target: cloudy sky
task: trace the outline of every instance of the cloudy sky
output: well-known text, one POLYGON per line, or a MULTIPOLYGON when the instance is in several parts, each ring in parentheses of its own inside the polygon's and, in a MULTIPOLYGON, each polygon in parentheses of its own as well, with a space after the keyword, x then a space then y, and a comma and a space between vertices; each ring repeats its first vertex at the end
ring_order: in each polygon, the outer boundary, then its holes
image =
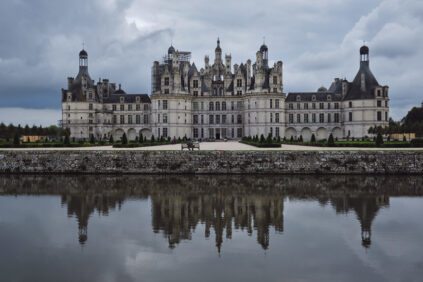
POLYGON ((401 119, 410 108, 421 104, 423 97, 420 84, 423 78, 423 0, 302 0, 244 1, 213 0, 172 1, 150 0, 9 0, 0 2, 0 122, 55 124, 60 117, 60 89, 66 87, 66 78, 78 74, 78 55, 84 41, 89 55, 89 71, 93 79, 106 78, 122 84, 127 93, 150 93, 150 72, 153 60, 160 60, 171 43, 178 49, 192 52, 192 58, 198 67, 203 67, 204 55, 209 54, 213 60, 216 38, 220 36, 223 53, 232 54, 232 63, 239 63, 253 58, 264 38, 269 48, 269 59, 275 61, 280 60, 284 62, 284 91, 314 91, 322 85, 328 87, 335 77, 345 77, 351 81, 360 66, 358 50, 365 40, 370 49, 370 67, 381 85, 390 85, 391 115, 394 119, 401 119))

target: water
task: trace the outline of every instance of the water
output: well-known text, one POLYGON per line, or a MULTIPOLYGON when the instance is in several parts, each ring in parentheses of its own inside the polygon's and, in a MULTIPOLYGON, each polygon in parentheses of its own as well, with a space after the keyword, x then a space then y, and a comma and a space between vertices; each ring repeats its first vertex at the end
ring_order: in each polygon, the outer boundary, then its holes
POLYGON ((0 281, 423 281, 423 177, 394 177, 336 176, 324 177, 302 176, 47 176, 0 176, 0 281))

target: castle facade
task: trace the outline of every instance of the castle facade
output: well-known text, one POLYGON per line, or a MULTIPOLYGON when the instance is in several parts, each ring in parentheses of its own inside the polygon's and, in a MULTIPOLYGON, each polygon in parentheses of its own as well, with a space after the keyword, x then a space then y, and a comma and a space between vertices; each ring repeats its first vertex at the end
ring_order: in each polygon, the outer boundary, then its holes
POLYGON ((203 68, 198 69, 195 63, 190 63, 191 53, 177 50, 171 46, 161 62, 155 61, 152 68, 151 94, 129 94, 106 79, 95 83, 88 74, 88 53, 83 49, 79 55, 79 74, 74 78, 68 78, 68 89, 62 89, 62 126, 70 129, 71 138, 88 140, 92 134, 97 139, 108 139, 112 134, 116 141, 125 133, 131 141, 141 133, 148 138, 152 136, 170 138, 186 137, 194 139, 239 139, 245 136, 264 135, 270 134, 275 137, 297 138, 301 136, 306 142, 314 134, 317 139, 327 139, 330 134, 339 139, 350 137, 361 138, 367 135, 370 126, 388 126, 389 110, 388 86, 380 86, 369 67, 369 48, 365 46, 360 47, 360 69, 352 82, 336 78, 328 89, 322 87, 316 92, 283 93, 283 64, 280 60, 269 66, 268 48, 264 43, 256 53, 255 63, 248 60, 244 63, 232 65, 231 55, 223 55, 218 38, 213 63, 205 55, 203 68))

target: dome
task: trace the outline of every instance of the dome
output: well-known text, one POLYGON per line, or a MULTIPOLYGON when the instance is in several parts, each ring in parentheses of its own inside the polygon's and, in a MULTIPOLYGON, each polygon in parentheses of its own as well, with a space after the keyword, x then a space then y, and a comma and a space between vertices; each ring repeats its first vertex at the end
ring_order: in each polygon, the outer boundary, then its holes
POLYGON ((323 86, 321 86, 318 90, 318 92, 327 92, 328 91, 327 88, 326 88, 323 86))
POLYGON ((268 51, 268 47, 264 44, 260 47, 260 52, 262 52, 263 53, 268 51))
POLYGON ((361 55, 365 54, 369 54, 369 48, 365 45, 363 45, 360 49, 360 53, 361 55))
POLYGON ((80 57, 84 56, 86 57, 89 55, 87 53, 84 49, 80 51, 79 55, 80 57))
POLYGON ((175 48, 171 45, 168 50, 168 54, 173 54, 175 52, 175 48))

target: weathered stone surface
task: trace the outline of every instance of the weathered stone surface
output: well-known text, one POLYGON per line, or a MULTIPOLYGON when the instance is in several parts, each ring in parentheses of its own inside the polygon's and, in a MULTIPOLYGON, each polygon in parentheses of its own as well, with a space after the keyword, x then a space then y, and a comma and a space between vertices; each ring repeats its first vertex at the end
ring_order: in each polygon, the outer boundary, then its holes
POLYGON ((95 174, 99 173, 110 174, 249 174, 253 173, 266 174, 423 174, 423 152, 415 151, 280 151, 193 151, 93 151, 0 151, 0 173, 88 173, 95 174))

